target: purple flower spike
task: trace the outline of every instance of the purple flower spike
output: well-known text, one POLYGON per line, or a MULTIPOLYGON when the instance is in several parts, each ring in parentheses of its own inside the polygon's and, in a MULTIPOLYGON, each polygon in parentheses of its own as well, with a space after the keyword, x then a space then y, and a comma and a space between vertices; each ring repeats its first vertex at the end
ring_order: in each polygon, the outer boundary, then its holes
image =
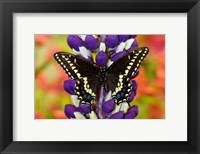
POLYGON ((65 110, 64 108, 65 113, 68 118, 75 118, 74 112, 79 112, 78 107, 77 109, 74 105, 68 104, 66 105, 65 106, 65 110))
POLYGON ((127 51, 127 52, 131 52, 136 49, 138 48, 138 44, 136 40, 135 39, 131 46, 127 51))
POLYGON ((113 99, 112 99, 108 101, 107 101, 102 104, 102 110, 106 112, 107 113, 109 113, 113 111, 115 107, 115 103, 113 99))
POLYGON ((121 111, 119 112, 118 112, 110 116, 109 119, 123 119, 124 117, 123 112, 121 111))
POLYGON ((84 42, 83 41, 79 36, 75 35, 69 35, 67 39, 67 42, 70 47, 71 48, 77 50, 75 51, 79 51, 79 47, 84 46, 84 42))
POLYGON ((74 89, 76 84, 76 80, 74 80, 68 79, 70 80, 65 80, 64 83, 64 88, 69 94, 74 95, 76 94, 74 89))
POLYGON ((134 112, 129 112, 125 113, 124 117, 126 117, 123 119, 133 119, 138 115, 134 112))
POLYGON ((130 38, 134 38, 138 36, 136 35, 130 35, 130 38))
POLYGON ((115 54, 115 55, 110 58, 112 59, 110 60, 115 61, 119 59, 125 55, 127 53, 124 51, 122 51, 115 54))
POLYGON ((139 73, 139 70, 133 75, 128 76, 132 79, 133 79, 137 77, 139 73))
POLYGON ((126 112, 124 116, 125 118, 126 119, 134 119, 138 114, 138 107, 135 105, 134 105, 130 108, 129 109, 127 113, 126 112))
POLYGON ((86 47, 90 50, 96 50, 99 46, 99 42, 97 38, 96 38, 92 35, 87 35, 85 39, 86 47))
POLYGON ((80 104, 79 107, 80 111, 85 114, 88 114, 91 110, 89 105, 84 104, 80 104))
POLYGON ((96 63, 101 67, 106 65, 108 61, 108 57, 106 53, 103 51, 99 51, 96 57, 96 63))
POLYGON ((118 43, 118 39, 117 35, 107 35, 105 41, 105 43, 108 48, 112 48, 116 47, 116 46, 118 43))
POLYGON ((136 81, 134 80, 132 80, 133 91, 137 92, 136 91, 138 86, 136 81))
POLYGON ((129 37, 129 35, 119 35, 119 42, 125 42, 129 37))
POLYGON ((128 112, 136 112, 134 113, 138 114, 138 106, 134 105, 132 106, 128 109, 128 112))
POLYGON ((135 91, 132 91, 130 95, 129 94, 128 102, 130 102, 134 99, 135 95, 135 91))

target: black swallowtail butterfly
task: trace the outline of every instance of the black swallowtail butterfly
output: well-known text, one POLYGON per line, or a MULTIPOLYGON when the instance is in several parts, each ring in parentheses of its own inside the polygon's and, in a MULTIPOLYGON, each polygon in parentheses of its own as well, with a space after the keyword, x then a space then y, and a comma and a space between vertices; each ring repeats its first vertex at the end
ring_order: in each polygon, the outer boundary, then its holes
POLYGON ((135 75, 144 59, 150 50, 146 47, 142 47, 128 53, 116 61, 108 67, 100 67, 79 55, 75 55, 67 52, 58 52, 54 54, 56 60, 61 66, 65 71, 68 76, 72 79, 77 80, 76 86, 75 87, 75 91, 81 103, 91 105, 97 97, 99 86, 103 85, 105 92, 109 90, 112 94, 112 98, 115 99, 117 104, 127 101, 132 89, 132 80, 128 77, 131 75, 135 75))

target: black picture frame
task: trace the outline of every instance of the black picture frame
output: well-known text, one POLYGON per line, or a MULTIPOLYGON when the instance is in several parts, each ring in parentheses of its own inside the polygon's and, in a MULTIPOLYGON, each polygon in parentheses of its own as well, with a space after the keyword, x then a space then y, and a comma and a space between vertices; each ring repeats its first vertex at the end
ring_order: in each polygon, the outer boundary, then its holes
MULTIPOLYGON (((200 154, 200 105, 199 101, 200 95, 198 95, 200 84, 199 80, 200 74, 200 56, 199 52, 200 46, 200 4, 199 0, 92 0, 35 0, 0 0, 0 70, 0 128, 1 138, 0 143, 1 153, 62 153, 124 153, 145 154, 149 153, 174 154, 178 153, 181 154, 200 154), (31 142, 13 141, 13 57, 13 13, 47 13, 50 12, 55 13, 72 12, 91 13, 102 12, 117 13, 115 12, 126 13, 130 12, 159 13, 187 13, 187 55, 188 53, 187 76, 188 82, 182 84, 187 84, 188 90, 188 117, 188 141, 169 142, 146 142, 148 141, 140 142, 31 142)), ((128 127, 123 129, 128 131, 128 127)))

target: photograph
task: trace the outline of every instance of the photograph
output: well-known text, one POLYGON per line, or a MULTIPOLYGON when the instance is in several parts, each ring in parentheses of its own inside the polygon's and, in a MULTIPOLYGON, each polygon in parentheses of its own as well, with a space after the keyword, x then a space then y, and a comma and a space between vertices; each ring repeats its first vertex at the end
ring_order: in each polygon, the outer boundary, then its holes
POLYGON ((153 35, 143 34, 132 34, 128 35, 122 34, 118 35, 110 34, 93 34, 95 35, 77 34, 72 35, 64 34, 34 34, 35 51, 34 55, 35 79, 35 103, 34 101, 35 120, 40 119, 116 119, 165 119, 165 34, 157 34, 153 35))
POLYGON ((200 154, 200 113, 199 94, 200 84, 199 80, 200 74, 200 60, 199 47, 200 29, 200 0, 183 0, 173 1, 169 0, 163 1, 147 0, 111 0, 107 1, 99 0, 90 1, 52 0, 0 0, 0 32, 1 36, 0 43, 1 72, 0 101, 0 115, 1 135, 0 150, 2 154, 37 154, 46 153, 57 154, 70 153, 83 154, 87 153, 110 154, 153 154, 200 154))

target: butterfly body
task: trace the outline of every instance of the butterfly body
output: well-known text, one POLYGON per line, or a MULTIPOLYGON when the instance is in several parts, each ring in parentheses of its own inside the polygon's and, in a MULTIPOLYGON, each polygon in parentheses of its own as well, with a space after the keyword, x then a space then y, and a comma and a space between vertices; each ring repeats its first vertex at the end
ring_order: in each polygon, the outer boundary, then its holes
POLYGON ((101 81, 100 85, 102 85, 105 92, 108 92, 108 86, 106 78, 106 66, 102 67, 99 67, 99 69, 98 76, 100 81, 101 81))
POLYGON ((129 76, 136 74, 141 64, 148 53, 149 49, 147 47, 143 47, 135 50, 125 55, 116 61, 108 67, 104 66, 105 67, 99 67, 88 60, 83 58, 79 55, 74 55, 70 53, 66 52, 61 52, 55 53, 54 57, 64 70, 69 77, 74 80, 77 80, 77 83, 75 87, 75 91, 78 96, 78 99, 82 102, 80 103, 92 104, 97 97, 99 90, 99 86, 103 86, 105 92, 111 91, 113 100, 114 98, 118 104, 128 100, 129 97, 132 90, 132 81, 129 76))

